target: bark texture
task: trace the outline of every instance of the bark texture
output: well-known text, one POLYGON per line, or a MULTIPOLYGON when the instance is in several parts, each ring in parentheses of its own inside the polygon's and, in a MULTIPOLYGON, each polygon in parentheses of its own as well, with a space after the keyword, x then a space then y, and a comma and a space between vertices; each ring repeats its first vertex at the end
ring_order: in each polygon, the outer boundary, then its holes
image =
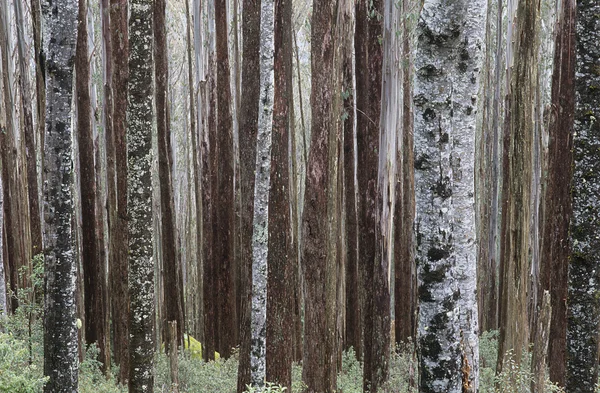
POLYGON ((48 393, 75 393, 78 389, 78 345, 75 312, 76 263, 72 222, 74 214, 71 110, 77 25, 77 2, 73 0, 65 0, 51 3, 45 3, 43 9, 46 30, 44 35, 45 77, 47 90, 45 150, 44 161, 44 261, 45 265, 44 318, 44 374, 50 378, 43 389, 48 393))
POLYGON ((250 382, 251 310, 252 284, 252 232, 256 154, 256 143, 258 123, 258 111, 260 72, 259 65, 260 15, 260 0, 243 0, 243 21, 242 25, 243 33, 242 81, 240 101, 241 105, 239 127, 241 194, 242 201, 241 224, 240 288, 241 292, 240 317, 240 360, 238 372, 238 379, 237 392, 242 393, 250 382))
POLYGON ((535 45, 537 32, 536 25, 539 3, 533 0, 525 0, 518 3, 514 49, 514 67, 511 71, 511 76, 507 102, 508 113, 505 123, 503 167, 501 240, 499 303, 499 324, 500 330, 497 372, 501 371, 506 352, 512 350, 515 361, 520 364, 522 352, 529 342, 529 333, 527 303, 527 288, 529 277, 529 261, 530 205, 532 177, 532 165, 533 127, 536 73, 538 52, 535 45))
POLYGON ((98 239, 98 232, 105 229, 99 226, 99 212, 97 208, 98 188, 96 183, 95 156, 94 141, 91 117, 90 73, 87 20, 87 0, 79 0, 79 8, 75 68, 76 72, 77 132, 80 171, 79 176, 82 216, 82 257, 84 288, 85 338, 87 344, 96 343, 100 351, 98 360, 102 363, 104 371, 110 368, 109 323, 107 312, 107 291, 106 268, 98 239))
POLYGON ((554 70, 552 80, 552 111, 550 121, 547 170, 544 200, 544 211, 543 238, 541 250, 540 277, 538 299, 538 313, 543 309, 543 291, 550 291, 552 312, 549 335, 553 339, 549 341, 548 352, 549 377, 551 381, 561 386, 565 386, 567 356, 566 349, 567 312, 568 271, 570 251, 569 230, 572 210, 571 199, 571 183, 573 172, 572 163, 573 127, 575 104, 575 28, 576 6, 575 0, 562 0, 561 11, 557 21, 554 57, 554 70))
POLYGON ((482 66, 486 7, 487 1, 431 1, 425 0, 417 30, 418 43, 415 58, 415 121, 416 258, 419 280, 419 315, 418 338, 420 350, 420 391, 425 392, 476 392, 478 388, 478 322, 476 292, 476 260, 474 190, 475 131, 479 74, 482 66))
POLYGON ((131 4, 129 24, 129 78, 127 120, 127 197, 129 253, 128 252, 130 305, 129 320, 129 393, 153 392, 154 378, 153 374, 155 339, 154 268, 152 222, 152 183, 151 179, 153 112, 153 0, 134 0, 131 4))
POLYGON ((267 304, 267 283, 269 249, 269 210, 271 159, 271 147, 273 123, 274 77, 274 1, 265 0, 261 1, 260 25, 260 86, 257 149, 256 160, 256 174, 254 200, 254 212, 252 244, 253 248, 252 271, 252 310, 251 380, 252 385, 261 388, 265 385, 266 377, 267 304))
POLYGON ((115 360, 120 366, 120 382, 126 384, 129 377, 129 327, 128 322, 130 305, 129 301, 128 280, 129 269, 127 252, 128 246, 128 233, 127 180, 128 172, 126 139, 128 98, 129 59, 128 4, 126 0, 110 0, 110 7, 110 64, 110 86, 113 105, 111 116, 108 120, 112 133, 112 138, 107 134, 107 191, 109 197, 109 236, 110 240, 109 257, 111 280, 112 317, 114 334, 114 352, 115 360), (108 154, 111 147, 108 143, 112 143, 112 164, 108 154), (112 186, 114 197, 110 194, 112 186))
POLYGON ((597 44, 600 40, 600 4, 595 1, 577 1, 576 46, 576 74, 575 87, 576 91, 574 133, 572 204, 573 212, 570 231, 572 246, 569 269, 567 351, 567 372, 566 385, 567 391, 576 393, 593 392, 598 376, 598 326, 600 322, 599 304, 600 260, 600 241, 597 235, 600 224, 600 214, 598 210, 598 195, 600 195, 600 123, 596 120, 600 118, 600 49, 597 44))
POLYGON ((338 215, 337 196, 339 147, 338 142, 341 131, 341 97, 339 93, 341 85, 341 71, 339 17, 341 5, 332 0, 314 0, 313 5, 311 56, 312 85, 311 102, 312 112, 311 145, 307 167, 305 203, 303 215, 303 252, 302 265, 305 283, 305 322, 303 360, 303 380, 307 387, 307 392, 329 393, 336 389, 337 367, 337 317, 336 313, 337 295, 337 226, 338 215))
POLYGON ((225 0, 215 0, 216 62, 217 79, 216 84, 216 104, 218 109, 217 128, 217 141, 214 152, 217 163, 217 180, 215 190, 215 217, 214 257, 217 281, 217 311, 216 315, 217 323, 216 348, 225 359, 230 356, 231 350, 235 345, 236 319, 234 273, 234 200, 233 177, 234 171, 232 105, 228 44, 228 26, 225 0))
MULTIPOLYGON (((291 246, 290 199, 290 140, 290 93, 292 78, 292 0, 276 0, 274 16, 274 39, 269 44, 274 46, 274 71, 273 114, 269 201, 268 228, 269 235, 268 240, 267 309, 266 350, 266 375, 267 381, 282 385, 289 391, 292 389, 293 325, 294 319, 294 270, 298 270, 293 255, 295 251, 291 246)), ((261 17, 261 31, 265 31, 263 27, 269 19, 261 17)), ((262 111, 258 110, 262 120, 262 111)), ((265 47, 264 54, 269 52, 265 47)))

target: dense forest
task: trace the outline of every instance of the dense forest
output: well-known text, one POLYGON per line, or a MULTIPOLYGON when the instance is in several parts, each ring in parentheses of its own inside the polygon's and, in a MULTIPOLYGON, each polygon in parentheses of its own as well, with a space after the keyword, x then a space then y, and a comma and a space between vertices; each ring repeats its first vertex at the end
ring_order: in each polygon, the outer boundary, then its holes
POLYGON ((0 393, 280 392, 309 393, 357 392, 484 393, 599 393, 600 325, 600 83, 600 0, 0 0, 0 393))

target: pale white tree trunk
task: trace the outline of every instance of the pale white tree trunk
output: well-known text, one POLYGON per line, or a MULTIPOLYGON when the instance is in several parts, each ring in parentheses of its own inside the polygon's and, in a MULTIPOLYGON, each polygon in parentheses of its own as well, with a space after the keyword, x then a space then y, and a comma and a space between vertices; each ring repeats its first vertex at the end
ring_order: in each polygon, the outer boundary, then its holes
POLYGON ((73 182, 72 94, 73 88, 73 67, 75 54, 76 34, 78 4, 76 0, 62 0, 44 3, 42 9, 45 23, 44 46, 45 59, 46 101, 46 125, 43 168, 44 210, 44 246, 45 268, 44 315, 44 374, 50 378, 43 390, 48 393, 75 393, 78 389, 78 342, 75 316, 76 260, 74 256, 74 234, 72 226, 74 213, 73 182))
POLYGON ((478 317, 476 293, 476 254, 474 192, 474 171, 475 133, 480 72, 482 65, 487 0, 425 0, 417 30, 418 42, 415 60, 415 167, 416 219, 415 226, 417 245, 416 253, 419 281, 419 319, 418 328, 421 374, 421 391, 434 392, 476 392, 478 388, 478 317))
POLYGON ((266 321, 267 303, 268 217, 268 212, 270 181, 271 149, 274 89, 274 0, 263 0, 261 4, 260 43, 260 91, 256 165, 256 170, 252 248, 252 300, 251 323, 251 384, 259 388, 264 386, 266 377, 266 321))

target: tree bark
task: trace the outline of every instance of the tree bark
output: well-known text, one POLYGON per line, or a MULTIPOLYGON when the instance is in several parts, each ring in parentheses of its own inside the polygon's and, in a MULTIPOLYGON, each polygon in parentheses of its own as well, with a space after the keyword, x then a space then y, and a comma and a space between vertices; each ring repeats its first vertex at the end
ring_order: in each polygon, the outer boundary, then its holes
POLYGON ((106 120, 112 131, 113 140, 108 141, 109 136, 107 133, 107 179, 109 198, 109 221, 110 241, 109 254, 111 278, 111 292, 115 350, 115 359, 120 366, 120 382, 125 384, 129 377, 129 328, 128 321, 130 309, 128 282, 129 269, 128 258, 128 227, 127 184, 128 170, 126 137, 128 97, 129 63, 129 37, 127 19, 128 9, 127 0, 110 0, 110 49, 110 56, 107 60, 110 68, 108 76, 110 80, 109 88, 112 92, 113 107, 110 112, 112 116, 106 120), (112 164, 108 151, 114 150, 112 164), (109 196, 113 187, 115 196, 109 196))
POLYGON ((235 289, 233 271, 234 241, 233 232, 234 226, 233 157, 233 129, 231 107, 231 95, 228 44, 228 27, 225 0, 215 0, 216 46, 216 59, 217 81, 216 85, 218 114, 217 123, 217 141, 215 155, 217 159, 217 181, 215 189, 215 234, 214 243, 217 283, 217 323, 218 331, 216 343, 218 350, 223 357, 228 358, 235 343, 235 298, 235 289))
POLYGON ((153 391, 154 378, 153 373, 155 338, 154 269, 153 257, 151 165, 152 161, 153 85, 152 75, 153 67, 153 2, 149 0, 132 0, 129 23, 129 78, 127 120, 127 198, 129 253, 128 252, 130 305, 129 322, 129 392, 141 393, 153 391))
POLYGON ((77 28, 77 2, 73 0, 64 0, 45 5, 43 10, 46 30, 44 35, 45 71, 45 78, 47 86, 46 125, 44 165, 44 214, 45 220, 44 233, 45 275, 44 306, 44 375, 50 377, 43 390, 48 393, 75 393, 78 389, 78 351, 75 297, 76 265, 72 221, 74 215, 73 186, 73 174, 71 114, 73 75, 77 28))
POLYGON ((260 10, 260 1, 254 0, 243 0, 243 40, 241 104, 239 127, 240 157, 240 166, 242 209, 241 215, 242 221, 241 235, 240 278, 241 302, 240 313, 240 360, 238 374, 237 392, 242 393, 250 382, 250 358, 251 334, 250 323, 252 288, 252 243, 251 239, 254 201, 254 192, 256 156, 256 143, 258 123, 258 110, 260 73, 259 64, 260 10))
POLYGON ((88 44, 87 17, 87 0, 79 0, 79 8, 75 65, 76 77, 77 123, 77 135, 80 169, 80 190, 82 214, 82 255, 84 286, 85 339, 87 344, 96 343, 100 351, 99 358, 104 371, 110 368, 110 358, 108 322, 108 315, 106 314, 107 292, 106 268, 99 247, 97 232, 99 228, 97 205, 97 194, 96 173, 94 159, 95 155, 94 142, 91 118, 90 71, 88 44))
POLYGON ((546 371, 549 339, 550 337, 552 308, 551 303, 550 293, 546 290, 541 297, 541 307, 539 310, 540 315, 537 319, 536 334, 536 341, 534 345, 531 363, 532 371, 531 393, 544 393, 546 382, 546 371))
POLYGON ((415 58, 415 170, 416 212, 415 233, 417 241, 416 253, 419 281, 419 320, 418 335, 420 362, 420 390, 424 392, 476 392, 478 388, 478 322, 476 292, 476 263, 474 186, 475 137, 477 98, 480 71, 482 64, 487 1, 449 1, 425 0, 417 30, 418 43, 415 58))
POLYGON ((501 372, 506 352, 512 349, 515 362, 520 365, 523 349, 528 347, 529 337, 527 302, 527 288, 529 276, 529 254, 530 202, 532 178, 533 114, 533 106, 535 95, 534 83, 537 64, 537 49, 535 45, 537 34, 536 23, 539 3, 532 0, 519 1, 517 10, 514 69, 511 79, 507 105, 509 109, 505 123, 502 194, 503 198, 502 208, 499 303, 499 323, 500 331, 497 373, 501 372))
POLYGON ((19 0, 13 3, 15 11, 17 34, 17 46, 19 58, 19 85, 21 93, 21 103, 23 126, 23 133, 25 141, 25 148, 27 175, 27 181, 31 251, 32 256, 42 252, 42 234, 39 203, 38 176, 37 171, 37 153, 35 141, 35 133, 32 112, 32 102, 29 79, 29 72, 27 63, 25 35, 24 30, 25 26, 23 12, 23 5, 19 0))
POLYGON ((303 267, 306 286, 303 370, 303 380, 307 387, 307 392, 329 393, 336 389, 337 368, 336 315, 338 225, 337 187, 338 179, 337 175, 339 152, 338 140, 341 132, 341 120, 339 115, 341 110, 341 66, 339 18, 340 9, 335 1, 314 0, 313 5, 311 56, 312 83, 311 104, 312 109, 311 150, 308 158, 305 203, 303 215, 303 267))
MULTIPOLYGON (((274 96, 271 157, 268 226, 268 258, 267 305, 266 354, 266 380, 278 384, 292 391, 292 378, 294 303, 294 270, 298 268, 292 255, 296 252, 291 246, 290 199, 290 151, 289 147, 291 98, 290 94, 292 69, 292 0, 276 0, 274 15, 274 96)), ((266 20, 261 17, 261 29, 266 20)))
POLYGON ((576 59, 575 32, 576 4, 575 0, 563 0, 561 6, 561 13, 558 18, 555 43, 554 66, 552 81, 552 112, 550 121, 547 172, 544 200, 543 245, 541 249, 540 280, 538 310, 543 304, 543 291, 550 291, 552 314, 549 333, 552 338, 549 343, 548 353, 549 376, 551 381, 561 386, 565 386, 567 356, 566 351, 567 312, 568 270, 570 252, 569 231, 572 213, 571 196, 572 166, 567 164, 572 162, 573 131, 575 104, 575 63, 576 59))
POLYGON ((575 87, 576 91, 574 133, 572 203, 573 214, 571 221, 570 233, 572 245, 569 270, 567 346, 567 370, 566 385, 567 391, 576 393, 593 392, 598 379, 598 328, 600 321, 599 287, 600 273, 600 242, 597 236, 600 220, 598 212, 598 188, 600 184, 600 152, 599 148, 600 134, 600 124, 597 120, 600 116, 600 74, 597 69, 600 59, 600 50, 597 44, 600 40, 600 31, 597 17, 600 12, 600 3, 593 1, 577 1, 576 48, 576 72, 575 87))
POLYGON ((177 321, 177 342, 183 346, 183 329, 184 325, 183 306, 183 288, 180 257, 177 248, 176 228, 172 176, 172 165, 170 157, 172 153, 169 142, 171 135, 168 113, 168 59, 166 21, 166 0, 154 0, 155 84, 156 82, 155 98, 158 141, 158 148, 161 218, 161 241, 164 275, 164 281, 165 301, 165 319, 162 324, 164 329, 164 341, 170 345, 170 330, 168 322, 177 321))

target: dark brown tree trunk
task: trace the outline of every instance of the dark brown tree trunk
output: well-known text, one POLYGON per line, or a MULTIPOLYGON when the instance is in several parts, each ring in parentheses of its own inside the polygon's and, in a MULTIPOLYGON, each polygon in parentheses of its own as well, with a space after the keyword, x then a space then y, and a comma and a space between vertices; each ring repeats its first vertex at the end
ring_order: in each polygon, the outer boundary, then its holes
POLYGON ((250 346, 251 334, 250 327, 252 284, 251 268, 252 262, 252 231, 255 177, 254 173, 256 162, 256 144, 258 124, 258 109, 260 73, 259 64, 260 10, 260 0, 243 0, 243 39, 241 107, 239 125, 240 166, 242 209, 241 213, 242 223, 241 233, 240 282, 241 297, 240 312, 240 360, 238 374, 237 392, 242 393, 250 382, 250 346))
POLYGON ((214 151, 218 167, 215 200, 215 223, 214 254, 217 282, 217 286, 211 289, 218 293, 217 302, 217 327, 218 331, 216 343, 218 350, 223 357, 228 358, 235 343, 235 310, 235 297, 233 249, 234 243, 233 231, 234 223, 233 163, 233 126, 232 122, 230 76, 228 48, 228 26, 225 0, 215 0, 216 42, 216 63, 217 81, 216 85, 218 114, 217 123, 217 142, 214 151))
POLYGON ((290 108, 291 104, 289 84, 291 83, 292 61, 291 31, 292 27, 292 0, 275 0, 274 36, 274 96, 270 182, 268 217, 268 248, 266 358, 266 375, 267 381, 283 385, 289 392, 291 388, 293 345, 293 309, 294 293, 293 280, 294 270, 298 267, 293 264, 294 259, 289 256, 296 251, 291 247, 291 241, 289 177, 289 153, 290 108))
POLYGON ((311 148, 308 159, 305 204, 303 216, 303 267, 306 286, 303 370, 303 380, 307 387, 307 392, 327 393, 336 390, 337 366, 337 284, 338 216, 337 196, 339 147, 338 143, 341 131, 341 97, 339 93, 341 86, 340 32, 338 23, 340 10, 336 1, 314 0, 313 5, 312 36, 311 47, 312 92, 311 96, 312 118, 311 148))
POLYGON ((346 252, 345 256, 346 294, 346 303, 345 336, 344 349, 353 348, 356 354, 362 353, 361 320, 362 316, 358 289, 360 286, 359 277, 356 196, 355 171, 355 153, 354 144, 355 140, 354 115, 355 96, 354 87, 353 57, 354 39, 354 14, 351 9, 350 12, 344 14, 343 72, 343 83, 342 92, 344 99, 343 115, 344 119, 344 172, 345 232, 346 252))
POLYGON ((172 167, 170 156, 172 152, 170 146, 170 124, 168 114, 168 69, 166 20, 166 0, 154 0, 154 43, 155 83, 156 87, 155 96, 158 142, 159 179, 160 187, 161 225, 162 231, 161 241, 164 275, 165 310, 166 320, 162 321, 164 343, 171 343, 168 321, 177 321, 177 342, 183 346, 183 329, 184 325, 182 288, 184 283, 180 282, 181 272, 181 264, 177 247, 177 243, 174 212, 174 202, 171 172, 172 167))
POLYGON ((80 187, 82 218, 82 255, 84 286, 85 339, 87 344, 96 343, 100 351, 99 358, 104 371, 110 369, 110 357, 107 307, 107 285, 104 261, 101 257, 97 235, 99 224, 96 198, 98 197, 96 180, 94 142, 91 118, 90 75, 90 67, 88 59, 87 0, 79 0, 77 43, 75 64, 76 78, 77 120, 77 134, 80 168, 80 187))
MULTIPOLYGON (((107 177, 107 192, 109 196, 109 212, 110 248, 109 255, 111 278, 111 292, 114 335, 115 359, 120 366, 120 381, 125 384, 129 377, 129 333, 128 322, 129 308, 128 275, 129 270, 127 260, 128 238, 127 219, 128 215, 127 204, 127 170, 126 121, 129 68, 128 62, 129 50, 129 42, 127 18, 128 10, 126 0, 110 0, 110 51, 111 71, 109 75, 111 79, 109 88, 112 92, 113 103, 112 114, 112 124, 107 117, 107 125, 111 127, 113 139, 108 142, 112 143, 113 155, 113 163, 107 160, 107 172, 113 171, 112 177, 107 177), (114 187, 114 195, 110 197, 110 187, 114 187), (111 206, 111 197, 113 201, 111 206)), ((107 156, 111 146, 107 143, 107 156)))
POLYGON ((566 376, 566 341, 567 319, 566 303, 568 284, 568 269, 570 253, 569 231, 572 211, 571 198, 571 185, 573 173, 572 160, 573 132, 575 105, 575 29, 576 9, 575 0, 563 0, 560 7, 561 11, 557 22, 552 83, 552 112, 550 120, 547 172, 544 201, 545 205, 544 212, 543 238, 540 262, 540 286, 538 294, 538 310, 542 310, 544 289, 550 292, 552 313, 550 327, 550 337, 548 353, 549 376, 551 381, 564 387, 566 376))

